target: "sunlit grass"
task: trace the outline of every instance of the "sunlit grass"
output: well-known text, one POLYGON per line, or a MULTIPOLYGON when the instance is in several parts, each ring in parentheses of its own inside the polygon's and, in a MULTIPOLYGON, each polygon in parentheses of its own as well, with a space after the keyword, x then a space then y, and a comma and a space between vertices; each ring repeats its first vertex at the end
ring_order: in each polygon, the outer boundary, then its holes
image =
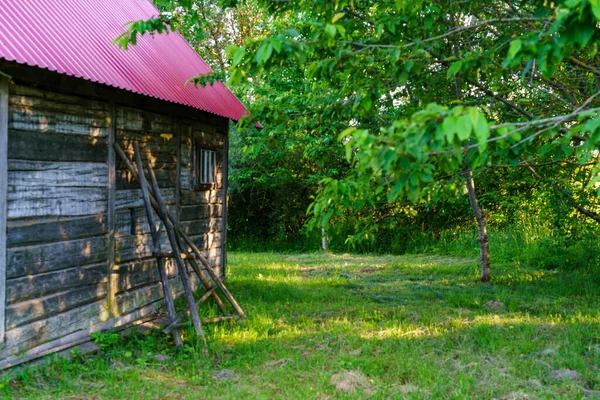
MULTIPOLYGON (((75 357, 72 361, 57 361, 39 370, 18 372, 5 380, 2 390, 6 397, 176 398, 327 398, 331 397, 372 398, 580 398, 600 389, 600 300, 596 294, 600 278, 590 274, 529 269, 508 265, 494 268, 492 285, 477 282, 477 259, 422 255, 406 256, 331 255, 315 254, 298 255, 234 253, 230 257, 228 285, 249 316, 244 324, 221 324, 207 327, 211 359, 205 359, 191 331, 186 332, 186 349, 178 350, 159 333, 132 335, 113 347, 93 355, 75 357), (353 393, 337 390, 331 383, 332 376, 345 371, 360 371, 368 380, 353 393), (556 380, 549 373, 559 369, 575 370, 582 376, 575 380, 556 380), (227 380, 214 379, 214 374, 226 368, 232 375, 227 380), (489 301, 502 302, 496 309, 486 305, 489 301), (166 361, 155 360, 156 353, 168 356, 166 361)), ((215 315, 215 308, 202 308, 202 315, 215 315)))

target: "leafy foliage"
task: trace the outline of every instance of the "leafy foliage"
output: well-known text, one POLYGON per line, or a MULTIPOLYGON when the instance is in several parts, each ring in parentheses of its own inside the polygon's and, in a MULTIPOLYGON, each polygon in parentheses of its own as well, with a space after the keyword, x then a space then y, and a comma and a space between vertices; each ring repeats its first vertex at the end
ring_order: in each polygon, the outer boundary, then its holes
MULTIPOLYGON (((361 1, 355 0, 278 2, 251 0, 213 3, 210 15, 231 15, 245 9, 260 29, 232 41, 236 46, 218 47, 220 55, 228 54, 216 76, 228 80, 251 105, 254 118, 241 127, 233 199, 263 198, 263 204, 250 208, 259 212, 263 228, 275 236, 283 228, 296 232, 306 219, 300 212, 310 201, 311 228, 326 227, 330 235, 349 231, 349 244, 375 240, 389 229, 409 229, 410 220, 423 219, 454 203, 453 210, 465 210, 463 170, 474 171, 480 197, 492 220, 513 219, 528 201, 539 205, 543 198, 530 198, 534 186, 541 197, 554 192, 554 200, 588 218, 598 215, 598 142, 600 138, 598 48, 598 1, 577 0, 549 2, 487 1, 361 1), (487 193, 497 185, 490 178, 503 183, 499 186, 519 185, 526 178, 532 185, 507 201, 501 192, 487 193), (260 132, 248 127, 257 120, 267 127, 260 132), (285 197, 301 200, 286 210, 285 197)), ((181 2, 166 1, 175 16, 185 16, 184 33, 204 24, 193 19, 198 10, 207 10, 205 2, 181 2)), ((452 218, 463 226, 469 219, 463 212, 452 218)))

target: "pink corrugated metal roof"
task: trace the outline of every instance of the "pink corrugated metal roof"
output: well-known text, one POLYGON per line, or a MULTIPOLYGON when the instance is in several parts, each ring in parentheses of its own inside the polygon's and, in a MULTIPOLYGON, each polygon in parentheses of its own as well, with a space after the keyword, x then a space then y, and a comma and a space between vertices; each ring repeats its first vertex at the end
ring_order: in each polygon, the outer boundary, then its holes
POLYGON ((247 113, 245 107, 223 83, 196 89, 192 84, 185 85, 186 80, 198 74, 209 72, 210 68, 182 37, 176 33, 140 37, 137 44, 125 51, 112 44, 113 40, 124 31, 124 25, 128 22, 158 16, 158 11, 149 0, 0 0, 0 58, 42 68, 172 102, 187 105, 215 114, 237 120, 247 113))

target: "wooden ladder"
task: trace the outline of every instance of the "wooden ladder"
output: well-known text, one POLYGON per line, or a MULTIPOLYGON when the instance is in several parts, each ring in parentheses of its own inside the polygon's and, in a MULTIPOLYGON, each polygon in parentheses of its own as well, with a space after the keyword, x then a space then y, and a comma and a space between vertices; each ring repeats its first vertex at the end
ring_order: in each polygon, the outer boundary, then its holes
POLYGON ((203 340, 206 352, 206 340, 202 325, 204 323, 212 323, 230 320, 243 320, 247 318, 240 306, 224 284, 220 276, 215 273, 206 259, 190 237, 185 232, 176 219, 167 208, 159 188, 155 174, 149 163, 146 165, 150 179, 149 184, 143 167, 141 155, 136 143, 133 143, 134 156, 137 167, 131 162, 119 144, 115 142, 114 147, 116 152, 122 160, 134 179, 139 183, 141 188, 153 244, 153 255, 157 260, 158 269, 167 309, 169 324, 164 330, 165 335, 173 332, 176 347, 182 346, 182 340, 179 330, 185 317, 190 315, 197 335, 203 340), (174 258, 188 305, 187 309, 178 315, 175 309, 165 265, 165 258, 174 258), (201 320, 198 313, 198 307, 211 297, 223 315, 218 317, 201 320), (206 289, 205 293, 196 301, 192 293, 186 261, 206 289), (161 227, 154 224, 153 209, 165 228, 172 252, 166 253, 161 251, 160 240, 161 227), (234 309, 235 313, 227 316, 227 308, 217 292, 220 291, 234 309))

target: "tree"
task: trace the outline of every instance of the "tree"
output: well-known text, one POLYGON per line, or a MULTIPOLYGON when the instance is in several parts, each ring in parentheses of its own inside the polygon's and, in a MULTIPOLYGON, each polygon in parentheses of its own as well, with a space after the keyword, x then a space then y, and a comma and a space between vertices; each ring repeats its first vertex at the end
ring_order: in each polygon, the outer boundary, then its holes
MULTIPOLYGON (((254 117, 274 123, 263 137, 302 136, 312 130, 325 141, 337 136, 345 148, 349 169, 322 177, 323 188, 310 208, 315 228, 354 216, 356 234, 349 237, 350 243, 374 237, 383 226, 407 204, 432 203, 467 192, 479 228, 483 282, 490 279, 484 215, 478 204, 474 183, 485 169, 509 166, 531 170, 553 166, 579 165, 583 179, 577 182, 583 192, 567 201, 586 216, 594 215, 598 153, 596 149, 600 137, 597 94, 600 87, 597 48, 599 35, 600 1, 574 0, 552 2, 482 1, 408 1, 300 0, 292 2, 259 2, 273 27, 267 37, 254 38, 230 50, 229 82, 233 84, 261 82, 284 82, 293 76, 294 87, 280 93, 254 117)), ((198 84, 209 84, 211 77, 199 77, 198 84)), ((326 155, 322 167, 327 168, 326 155)))

